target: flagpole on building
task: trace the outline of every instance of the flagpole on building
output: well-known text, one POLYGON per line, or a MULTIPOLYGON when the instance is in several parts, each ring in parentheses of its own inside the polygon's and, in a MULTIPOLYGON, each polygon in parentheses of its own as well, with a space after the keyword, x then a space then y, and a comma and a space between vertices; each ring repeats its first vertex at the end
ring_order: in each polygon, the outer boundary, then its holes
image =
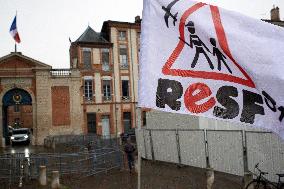
MULTIPOLYGON (((17 42, 15 42, 15 54, 17 51, 17 42)), ((17 16, 17 9, 16 11, 16 18, 17 16)))
MULTIPOLYGON (((14 84, 14 88, 16 88, 17 84, 17 67, 16 62, 14 68, 15 66, 15 72, 14 76, 15 76, 14 84)), ((15 40, 15 53, 17 53, 17 43, 15 40)), ((16 19, 17 17, 17 9, 16 11, 16 19)))
MULTIPOLYGON (((17 72, 16 63, 14 63, 14 77, 13 84, 13 88, 16 88, 17 85, 16 84, 17 77, 16 79, 17 72)), ((16 43, 15 45, 15 53, 16 51, 16 43)))

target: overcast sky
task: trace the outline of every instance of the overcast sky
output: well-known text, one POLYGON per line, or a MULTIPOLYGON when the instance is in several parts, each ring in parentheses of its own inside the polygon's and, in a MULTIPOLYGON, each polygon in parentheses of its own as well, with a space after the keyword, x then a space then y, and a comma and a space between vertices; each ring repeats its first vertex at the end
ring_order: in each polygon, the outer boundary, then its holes
MULTIPOLYGON (((136 15, 142 15, 142 0, 0 0, 0 57, 8 54, 14 50, 14 41, 9 33, 9 29, 17 10, 18 12, 17 20, 18 30, 22 41, 18 47, 18 51, 20 51, 25 55, 50 65, 54 68, 69 68, 69 36, 73 42, 82 34, 89 24, 95 31, 100 32, 103 21, 109 20, 133 22, 136 15)), ((280 8, 280 18, 284 20, 284 0, 202 0, 205 2, 210 3, 245 14, 252 17, 260 19, 268 19, 270 16, 270 11, 274 4, 280 8)))

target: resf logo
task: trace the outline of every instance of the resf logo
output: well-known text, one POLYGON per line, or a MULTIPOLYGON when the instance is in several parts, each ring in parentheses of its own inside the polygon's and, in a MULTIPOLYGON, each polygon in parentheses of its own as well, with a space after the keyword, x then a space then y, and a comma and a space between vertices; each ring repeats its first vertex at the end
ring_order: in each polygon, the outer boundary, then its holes
MULTIPOLYGON (((217 41, 213 36, 209 40, 212 47, 208 47, 200 37, 196 31, 196 27, 193 21, 187 21, 190 15, 207 4, 202 3, 198 3, 185 11, 181 17, 179 25, 179 41, 176 47, 170 55, 162 69, 162 74, 180 77, 198 78, 230 82, 246 86, 250 88, 255 88, 255 84, 245 71, 234 59, 228 45, 226 35, 221 20, 219 9, 214 6, 210 6, 213 22, 217 37, 217 41), (189 69, 173 69, 172 67, 186 47, 195 53, 189 69), (198 70, 199 64, 208 64, 208 70, 198 70), (216 40, 221 48, 217 48, 216 40), (202 56, 204 61, 198 61, 202 56), (242 76, 237 75, 236 72, 241 73, 242 76), (187 30, 187 38, 186 36, 185 30, 187 30), (215 61, 218 64, 214 65, 215 61)), ((175 80, 165 79, 159 78, 156 96, 156 106, 164 109, 166 104, 173 110, 180 111, 181 103, 180 98, 184 95, 184 105, 189 112, 196 114, 203 113, 213 109, 213 116, 225 119, 233 119, 240 115, 240 121, 243 122, 253 124, 255 119, 255 115, 265 115, 264 104, 273 112, 277 114, 280 122, 282 122, 284 115, 284 107, 278 105, 276 101, 266 92, 262 90, 262 95, 246 90, 239 91, 237 87, 226 85, 222 86, 217 90, 216 97, 212 97, 212 91, 210 87, 204 83, 191 83, 185 91, 180 81, 175 80), (238 97, 240 92, 242 92, 242 110, 239 102, 234 98, 238 97), (222 107, 216 105, 217 101, 222 107)), ((176 26, 178 12, 174 14, 171 11, 172 7, 180 0, 174 0, 169 5, 161 7, 165 11, 164 20, 167 28, 171 27, 169 20, 173 19, 173 26, 176 26)))

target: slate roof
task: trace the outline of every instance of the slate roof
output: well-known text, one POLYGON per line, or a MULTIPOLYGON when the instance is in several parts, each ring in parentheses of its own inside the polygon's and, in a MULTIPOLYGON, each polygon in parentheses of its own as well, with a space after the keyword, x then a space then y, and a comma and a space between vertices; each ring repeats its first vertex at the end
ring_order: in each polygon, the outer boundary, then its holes
POLYGON ((75 42, 79 42, 94 43, 110 43, 105 39, 103 38, 101 34, 96 32, 89 26, 88 26, 86 30, 84 32, 75 42))

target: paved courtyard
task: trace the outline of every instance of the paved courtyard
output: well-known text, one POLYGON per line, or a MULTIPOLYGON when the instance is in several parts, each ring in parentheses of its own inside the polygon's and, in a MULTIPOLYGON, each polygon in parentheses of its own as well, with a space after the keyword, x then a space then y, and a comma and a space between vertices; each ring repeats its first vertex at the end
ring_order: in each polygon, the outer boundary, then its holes
MULTIPOLYGON (((141 170, 141 188, 144 189, 206 189, 206 170, 204 169, 186 166, 181 167, 174 164, 154 161, 143 160, 141 170)), ((92 189, 90 188, 99 189, 133 189, 137 188, 137 173, 131 173, 126 169, 127 165, 125 162, 124 168, 120 170, 117 169, 106 172, 102 172, 93 176, 86 177, 82 175, 66 175, 61 177, 62 188, 69 189, 92 189)), ((216 172, 215 173, 215 182, 212 189, 242 189, 242 178, 232 175, 216 172)), ((0 153, 40 153, 49 151, 48 149, 41 147, 27 146, 21 145, 19 146, 9 147, 1 150, 0 153)), ((49 185, 46 187, 39 187, 37 180, 34 180, 24 184, 22 188, 25 189, 31 189, 35 188, 48 189, 50 188, 50 177, 49 180, 49 185)), ((1 189, 9 188, 8 184, 1 184, 1 189)), ((12 188, 19 188, 15 184, 12 188)))
MULTIPOLYGON (((178 167, 177 165, 159 162, 154 162, 142 160, 142 178, 141 188, 144 189, 205 189, 206 178, 204 169, 197 168, 184 166, 185 167, 178 167)), ((66 176, 62 178, 63 188, 68 189, 137 189, 137 173, 130 173, 124 169, 122 170, 113 170, 109 172, 105 172, 95 175, 95 176, 79 178, 78 176, 66 176)), ((242 189, 242 178, 236 176, 215 172, 215 182, 212 189, 242 189)), ((34 181, 25 185, 24 185, 23 189, 38 188, 45 189, 49 189, 51 186, 43 187, 39 187, 37 181, 34 181)))

